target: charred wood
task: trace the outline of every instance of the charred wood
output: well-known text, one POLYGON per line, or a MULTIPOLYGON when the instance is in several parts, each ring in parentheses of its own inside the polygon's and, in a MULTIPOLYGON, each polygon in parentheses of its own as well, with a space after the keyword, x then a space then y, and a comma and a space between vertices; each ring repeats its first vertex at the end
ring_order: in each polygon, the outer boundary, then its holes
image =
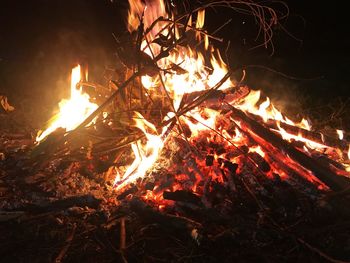
POLYGON ((150 207, 140 200, 135 198, 135 199, 131 200, 130 205, 131 210, 135 212, 140 218, 144 223, 157 223, 164 227, 167 230, 171 232, 173 231, 177 232, 178 231, 184 232, 190 234, 193 230, 201 227, 201 224, 190 219, 183 217, 178 216, 174 216, 167 214, 163 214, 150 207))
POLYGON ((27 211, 33 213, 42 213, 59 211, 67 209, 73 207, 85 207, 94 208, 94 209, 98 208, 102 200, 98 199, 91 195, 85 195, 81 196, 78 196, 70 197, 63 199, 44 204, 35 204, 29 205, 20 209, 22 211, 27 211))
POLYGON ((182 190, 177 190, 173 192, 168 191, 164 191, 163 194, 164 199, 182 202, 187 202, 200 206, 201 204, 201 198, 191 192, 182 190))
MULTIPOLYGON (((318 132, 308 130, 282 122, 278 123, 282 129, 283 129, 290 134, 297 136, 299 135, 308 140, 334 148, 338 148, 342 150, 343 152, 347 152, 349 147, 349 143, 346 141, 331 137, 328 136, 318 132)), ((279 130, 277 123, 273 120, 268 120, 266 124, 267 127, 274 129, 279 130)))
POLYGON ((331 189, 335 191, 343 190, 350 186, 350 182, 347 178, 339 176, 331 170, 326 166, 316 160, 313 159, 304 153, 299 150, 295 148, 289 143, 281 138, 259 123, 246 115, 244 112, 233 107, 231 108, 232 114, 232 119, 241 123, 241 128, 247 132, 249 132, 256 141, 262 141, 263 144, 271 145, 273 148, 277 148, 290 158, 313 173, 314 176, 324 183, 331 189))

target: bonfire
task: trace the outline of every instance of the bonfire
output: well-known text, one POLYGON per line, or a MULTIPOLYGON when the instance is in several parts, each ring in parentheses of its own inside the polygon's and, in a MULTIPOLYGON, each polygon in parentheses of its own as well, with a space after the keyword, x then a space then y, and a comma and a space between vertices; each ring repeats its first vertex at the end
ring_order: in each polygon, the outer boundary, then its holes
MULTIPOLYGON (((43 131, 39 132, 30 150, 23 152, 26 186, 49 194, 50 198, 25 194, 17 198, 27 200, 14 209, 9 201, 1 203, 0 219, 10 224, 15 221, 25 225, 36 220, 55 220, 59 226, 67 226, 68 236, 61 247, 55 250, 54 261, 59 262, 70 255, 68 251, 83 243, 83 235, 107 233, 107 246, 96 245, 95 250, 112 251, 122 261, 156 261, 157 257, 170 262, 169 254, 175 261, 207 261, 257 258, 264 246, 271 261, 282 261, 284 249, 290 251, 297 245, 309 251, 300 260, 308 260, 314 256, 336 262, 335 250, 329 249, 332 255, 322 251, 306 227, 316 212, 324 216, 337 214, 334 196, 344 198, 340 203, 345 204, 350 183, 350 148, 343 131, 335 129, 333 137, 314 130, 306 119, 294 121, 278 110, 267 96, 245 85, 245 68, 231 70, 225 63, 215 43, 222 40, 204 29, 207 8, 223 7, 255 16, 263 34, 263 46, 272 45, 273 28, 285 16, 271 7, 248 1, 214 1, 177 13, 171 3, 160 0, 129 0, 130 8, 127 20, 128 35, 117 39, 119 63, 124 64, 123 78, 109 80, 108 86, 89 82, 82 66, 78 65, 72 69, 70 98, 61 101, 58 112, 43 131), (283 239, 287 239, 273 255, 271 248, 283 239), (248 250, 253 248, 257 251, 239 253, 233 246, 248 250), (159 240, 156 246, 147 239, 159 240), (140 249, 144 245, 148 252, 143 254, 140 249), (167 248, 171 248, 169 253, 161 252, 167 248), (120 240, 108 237, 111 233, 120 240), (88 87, 94 90, 90 96, 88 87)), ((289 252, 289 260, 296 260, 297 255, 289 252)), ((103 258, 102 253, 93 259, 103 258)), ((70 259, 78 260, 77 254, 70 259)), ((349 215, 342 215, 345 221, 349 215)))

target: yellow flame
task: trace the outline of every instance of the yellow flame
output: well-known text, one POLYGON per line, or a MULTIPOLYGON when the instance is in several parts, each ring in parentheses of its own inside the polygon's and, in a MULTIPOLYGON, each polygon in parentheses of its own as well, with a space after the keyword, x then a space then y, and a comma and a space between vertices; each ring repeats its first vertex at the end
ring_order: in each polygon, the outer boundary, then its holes
POLYGON ((191 119, 186 118, 182 118, 187 124, 192 132, 191 137, 197 137, 200 131, 211 129, 215 130, 215 125, 216 119, 219 114, 219 112, 211 109, 205 108, 200 111, 197 109, 191 111, 191 119))
MULTIPOLYGON (((260 104, 258 103, 261 97, 261 92, 259 91, 252 90, 248 96, 243 99, 241 103, 235 106, 240 109, 247 112, 263 117, 261 118, 266 122, 269 120, 273 120, 279 122, 281 122, 308 130, 311 130, 311 126, 309 122, 304 118, 298 123, 294 122, 285 116, 273 105, 268 97, 267 97, 265 101, 260 104)), ((284 129, 282 133, 287 133, 284 129)), ((294 136, 293 134, 289 136, 294 136)))
POLYGON ((336 130, 337 133, 340 140, 343 140, 344 136, 344 131, 342 130, 336 130))
MULTIPOLYGON (((143 1, 137 0, 129 0, 130 9, 128 15, 128 30, 131 32, 137 30, 140 24, 141 18, 145 28, 149 28, 153 22, 161 16, 167 19, 167 15, 165 9, 165 5, 163 0, 147 0, 143 1)), ((154 26, 152 31, 155 33, 159 31, 162 27, 164 23, 159 23, 154 26)), ((153 41, 153 38, 149 39, 153 41)))
POLYGON ((36 141, 39 142, 47 136, 58 128, 63 128, 67 131, 73 130, 87 117, 98 107, 96 104, 90 102, 90 98, 88 94, 82 92, 82 86, 77 89, 77 85, 81 79, 81 68, 79 64, 78 66, 72 69, 71 80, 71 94, 70 99, 63 99, 59 104, 59 113, 55 116, 53 121, 47 129, 37 136, 36 141))
POLYGON ((249 152, 254 152, 258 153, 261 157, 264 157, 265 156, 265 152, 262 150, 261 146, 257 145, 259 146, 254 146, 249 148, 249 152))
POLYGON ((203 9, 201 10, 199 10, 197 15, 196 28, 200 29, 203 28, 205 20, 205 10, 203 9))
POLYGON ((147 140, 146 144, 142 145, 141 141, 136 142, 131 145, 135 158, 132 164, 128 167, 126 171, 122 177, 116 177, 114 183, 116 190, 122 189, 125 185, 135 181, 136 179, 144 177, 146 173, 154 164, 157 160, 160 152, 164 145, 164 141, 161 139, 166 131, 167 127, 164 128, 162 134, 158 135, 151 134, 146 130, 150 130, 154 133, 158 133, 154 125, 146 120, 139 112, 135 112, 135 126, 141 130, 144 133, 147 140))
POLYGON ((300 135, 289 134, 288 132, 278 125, 279 130, 275 130, 280 133, 283 139, 289 141, 293 140, 303 142, 311 149, 323 150, 324 149, 329 147, 325 145, 308 139, 300 135))

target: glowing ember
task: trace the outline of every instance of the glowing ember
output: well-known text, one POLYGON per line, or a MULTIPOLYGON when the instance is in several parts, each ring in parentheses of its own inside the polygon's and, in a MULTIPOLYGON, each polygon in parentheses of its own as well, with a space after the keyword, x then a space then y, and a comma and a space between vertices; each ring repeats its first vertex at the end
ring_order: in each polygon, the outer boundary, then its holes
POLYGON ((39 142, 47 136, 58 128, 63 128, 67 131, 73 130, 88 116, 98 107, 96 104, 90 102, 90 98, 88 94, 82 92, 82 87, 77 88, 78 83, 81 81, 81 68, 79 64, 78 66, 72 69, 71 80, 71 95, 70 99, 63 99, 59 104, 59 112, 54 116, 50 126, 37 137, 35 141, 39 142))

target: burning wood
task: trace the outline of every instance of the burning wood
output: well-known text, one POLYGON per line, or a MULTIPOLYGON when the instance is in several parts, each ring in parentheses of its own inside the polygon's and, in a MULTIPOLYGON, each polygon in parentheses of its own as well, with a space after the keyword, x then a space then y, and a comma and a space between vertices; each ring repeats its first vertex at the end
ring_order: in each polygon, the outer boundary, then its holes
MULTIPOLYGON (((203 29, 206 8, 224 4, 232 8, 243 5, 243 11, 250 11, 255 15, 263 13, 259 18, 265 32, 265 46, 271 36, 272 27, 278 20, 276 12, 268 6, 259 6, 249 1, 235 1, 213 2, 179 16, 170 13, 163 0, 147 1, 129 0, 130 8, 128 19, 128 44, 119 43, 118 54, 125 68, 125 81, 110 80, 113 90, 98 84, 88 82, 79 65, 71 71, 71 98, 60 103, 60 111, 47 129, 36 138, 37 145, 29 159, 26 151, 20 168, 25 172, 23 178, 10 179, 6 184, 6 192, 16 192, 16 188, 7 189, 12 183, 25 184, 30 188, 44 190, 54 201, 47 204, 36 205, 32 210, 40 214, 50 213, 62 217, 57 223, 67 219, 64 211, 94 220, 92 215, 96 209, 104 212, 99 218, 107 217, 106 228, 112 228, 115 220, 120 219, 119 251, 112 244, 111 249, 120 254, 124 262, 138 240, 126 238, 129 216, 144 225, 138 239, 143 240, 142 233, 149 231, 158 238, 160 233, 180 236, 185 239, 190 237, 200 244, 219 244, 221 239, 236 240, 258 235, 260 228, 269 228, 268 224, 282 236, 292 236, 304 245, 308 244, 298 237, 294 237, 287 229, 292 228, 311 210, 301 206, 312 206, 327 210, 316 202, 331 191, 343 191, 350 187, 350 147, 339 131, 339 138, 331 138, 312 130, 308 122, 294 123, 275 108, 269 99, 261 103, 260 92, 251 90, 244 83, 245 71, 241 80, 233 80, 233 73, 222 60, 220 53, 209 40, 216 40, 203 29), (83 85, 92 86, 110 96, 98 106, 82 89, 83 85), (254 225, 255 233, 247 233, 233 226, 240 215, 239 224, 254 225), (154 224, 163 226, 154 232, 154 224), (110 217, 111 210, 118 216, 110 217), (53 174, 61 174, 58 179, 53 174)), ((3 202, 0 209, 11 210, 1 216, 1 221, 9 221, 22 217, 27 210, 20 206, 15 209, 8 203, 3 202)), ((78 227, 75 222, 57 259, 61 261, 77 236, 78 227)), ((87 232, 101 230, 101 226, 92 226, 87 232)), ((30 198, 43 200, 43 196, 30 198)), ((10 178, 11 171, 4 176, 10 178)))

